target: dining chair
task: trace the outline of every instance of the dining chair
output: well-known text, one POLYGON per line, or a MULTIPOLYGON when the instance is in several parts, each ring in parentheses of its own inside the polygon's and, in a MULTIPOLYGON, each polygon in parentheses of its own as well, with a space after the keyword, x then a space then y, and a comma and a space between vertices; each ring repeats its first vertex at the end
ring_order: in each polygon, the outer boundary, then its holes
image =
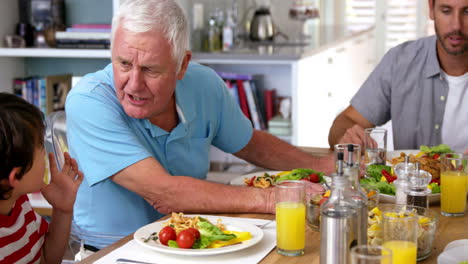
MULTIPOLYGON (((64 153, 69 151, 67 138, 66 115, 64 111, 56 111, 49 114, 46 119, 45 145, 47 152, 52 152, 57 162, 58 169, 61 170, 64 163, 64 153)), ((83 250, 85 241, 89 244, 99 248, 102 248, 123 238, 124 237, 114 235, 88 231, 81 228, 72 220, 71 232, 69 240, 69 249, 75 256, 75 260, 79 260, 93 253, 89 251, 83 250)))

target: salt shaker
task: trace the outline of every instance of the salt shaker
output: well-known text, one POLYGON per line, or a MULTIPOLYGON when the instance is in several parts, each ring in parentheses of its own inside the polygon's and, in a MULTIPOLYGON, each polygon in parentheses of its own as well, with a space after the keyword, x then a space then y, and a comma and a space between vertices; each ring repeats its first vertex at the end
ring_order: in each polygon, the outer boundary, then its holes
POLYGON ((350 248, 357 244, 356 231, 357 205, 351 197, 348 191, 351 187, 347 178, 343 176, 343 153, 338 153, 337 169, 337 173, 332 175, 333 182, 331 190, 331 195, 321 207, 321 231, 320 264, 349 263, 350 248))
POLYGON ((406 193, 408 185, 407 179, 409 174, 415 174, 416 172, 415 164, 409 162, 409 157, 405 155, 405 162, 399 163, 394 167, 394 171, 397 177, 397 179, 392 183, 395 185, 396 189, 395 200, 396 198, 396 204, 406 204, 407 202, 407 195, 406 193))

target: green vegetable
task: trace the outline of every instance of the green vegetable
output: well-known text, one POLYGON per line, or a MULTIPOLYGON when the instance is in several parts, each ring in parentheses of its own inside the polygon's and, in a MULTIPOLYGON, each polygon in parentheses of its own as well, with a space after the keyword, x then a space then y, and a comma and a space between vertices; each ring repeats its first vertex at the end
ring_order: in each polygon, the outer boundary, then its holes
POLYGON ((430 147, 429 147, 425 145, 421 145, 420 147, 420 151, 427 153, 431 156, 436 153, 441 154, 454 152, 449 146, 444 144, 439 144, 441 145, 430 147))
POLYGON ((200 216, 200 220, 197 224, 199 228, 200 235, 200 239, 196 241, 192 247, 192 248, 196 249, 200 249, 205 248, 210 245, 213 241, 217 240, 226 241, 236 238, 237 236, 233 234, 225 234, 217 227, 213 225, 205 219, 201 217, 200 216))
POLYGON ((380 193, 383 194, 391 195, 395 195, 396 188, 395 185, 389 183, 385 181, 378 181, 374 178, 364 178, 360 180, 361 185, 362 184, 366 184, 378 188, 380 193))
POLYGON ((429 185, 431 186, 432 194, 436 194, 441 192, 440 187, 437 183, 430 183, 429 185))
POLYGON ((307 177, 311 174, 316 173, 319 177, 319 182, 322 183, 325 181, 323 177, 324 173, 323 172, 319 172, 312 169, 305 169, 299 168, 301 169, 295 169, 290 172, 291 173, 285 174, 280 176, 275 179, 275 182, 280 182, 286 180, 300 180, 307 177))
POLYGON ((169 240, 168 242, 168 246, 174 248, 179 248, 179 247, 176 241, 172 240, 169 240))
POLYGON ((459 264, 468 264, 468 260, 467 261, 463 261, 457 263, 459 264))
POLYGON ((391 166, 372 164, 374 165, 369 165, 366 170, 367 176, 373 178, 378 182, 379 182, 382 176, 382 172, 381 174, 382 169, 384 169, 388 172, 391 172, 391 166))

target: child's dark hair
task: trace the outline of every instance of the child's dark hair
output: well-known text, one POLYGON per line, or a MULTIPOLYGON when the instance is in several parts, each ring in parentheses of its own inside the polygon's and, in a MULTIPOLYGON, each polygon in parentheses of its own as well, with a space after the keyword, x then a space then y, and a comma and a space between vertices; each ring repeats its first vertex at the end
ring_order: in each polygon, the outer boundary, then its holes
POLYGON ((44 137, 45 127, 43 114, 38 108, 19 97, 15 95, 7 93, 0 93, 0 200, 4 200, 9 198, 8 194, 12 188, 8 183, 5 187, 5 179, 7 179, 13 168, 18 167, 22 168, 16 175, 17 179, 21 179, 22 176, 31 169, 34 160, 35 148, 44 146, 44 137))

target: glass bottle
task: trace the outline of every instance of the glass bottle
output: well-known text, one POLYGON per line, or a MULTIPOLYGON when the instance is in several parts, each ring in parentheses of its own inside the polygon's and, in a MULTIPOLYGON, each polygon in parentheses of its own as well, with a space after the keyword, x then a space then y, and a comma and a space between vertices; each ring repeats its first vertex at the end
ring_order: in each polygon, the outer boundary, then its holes
POLYGON ((350 249, 357 244, 356 231, 357 205, 351 196, 349 191, 351 187, 347 178, 343 176, 342 170, 343 168, 343 153, 338 153, 338 172, 332 175, 333 183, 331 189, 331 195, 321 207, 321 232, 320 264, 349 263, 350 249))
POLYGON ((343 168, 343 174, 345 178, 349 179, 350 187, 348 191, 351 197, 357 206, 357 228, 356 232, 358 245, 367 245, 367 233, 368 211, 368 198, 366 193, 360 188, 359 179, 359 164, 353 164, 354 144, 348 144, 348 161, 343 168))
POLYGON ((208 22, 209 26, 207 30, 205 41, 205 51, 212 52, 220 51, 221 49, 221 37, 220 30, 216 22, 216 18, 213 16, 211 16, 208 22))

